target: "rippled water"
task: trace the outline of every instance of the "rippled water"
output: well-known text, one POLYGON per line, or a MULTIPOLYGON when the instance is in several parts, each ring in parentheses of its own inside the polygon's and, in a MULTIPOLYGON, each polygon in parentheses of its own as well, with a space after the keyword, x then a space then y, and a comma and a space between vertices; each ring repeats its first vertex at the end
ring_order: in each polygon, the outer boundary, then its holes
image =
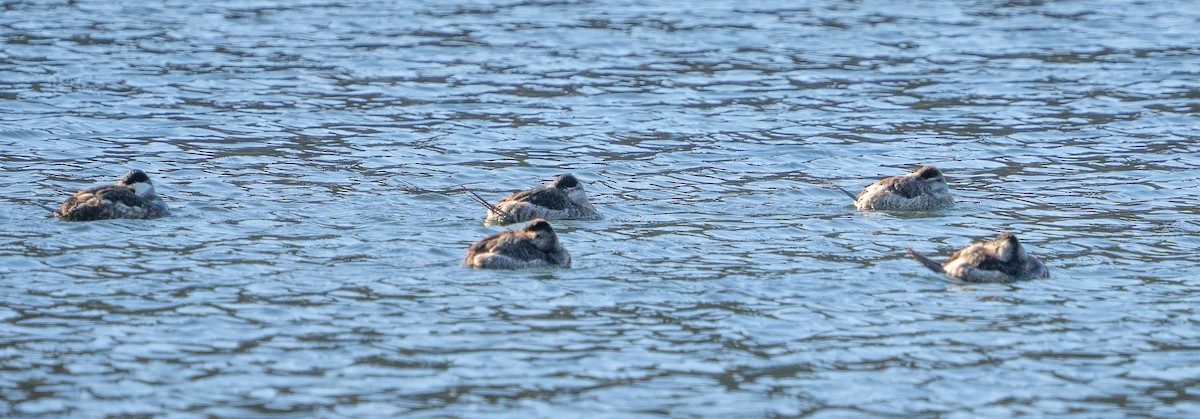
POLYGON ((1021 1, 763 2, 540 1, 363 2, 314 0, 291 2, 2 2, 0 63, 0 415, 361 416, 655 416, 885 415, 1190 416, 1200 413, 1197 179, 1200 175, 1200 7, 1192 2, 1021 1), (457 188, 465 184, 492 200, 569 171, 583 179, 605 220, 555 223, 576 264, 568 271, 473 272, 458 265, 468 245, 499 229, 481 226, 483 211, 457 188), (903 255, 908 246, 939 257, 1000 231, 1013 231, 1051 267, 1052 279, 1006 285, 963 285, 932 274, 903 255), (77 189, 113 181, 131 167, 150 171, 176 216, 155 221, 57 222, 37 205, 56 205, 77 189), (947 212, 909 215, 857 212, 833 185, 852 190, 929 162, 946 171, 961 204, 947 212))

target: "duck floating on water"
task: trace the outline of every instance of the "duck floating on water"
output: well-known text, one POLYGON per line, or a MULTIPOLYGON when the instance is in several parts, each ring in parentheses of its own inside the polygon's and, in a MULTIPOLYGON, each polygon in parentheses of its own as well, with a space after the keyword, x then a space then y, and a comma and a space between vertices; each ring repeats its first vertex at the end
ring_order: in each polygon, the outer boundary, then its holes
POLYGON ((907 251, 909 255, 934 272, 945 274, 953 278, 968 282, 1011 282, 1048 277, 1049 272, 1046 266, 1036 257, 1026 252, 1025 248, 1012 233, 1001 233, 994 240, 987 242, 977 242, 952 254, 949 260, 942 265, 909 248, 907 251))
POLYGON ((868 186, 856 196, 845 191, 854 200, 857 210, 898 211, 925 211, 945 209, 953 205, 955 201, 950 193, 945 177, 935 166, 926 165, 906 175, 885 178, 868 186))
POLYGON ((475 199, 489 209, 484 225, 505 225, 527 221, 539 218, 553 220, 581 220, 600 219, 600 215, 589 201, 582 185, 573 174, 561 174, 544 186, 518 192, 499 201, 496 205, 492 205, 472 193, 475 199))
POLYGON ((154 187, 147 174, 141 170, 130 170, 116 184, 90 188, 76 193, 61 205, 54 215, 65 221, 90 221, 108 219, 147 219, 163 217, 170 214, 165 202, 156 195, 154 187))
POLYGON ((519 229, 506 231, 484 238, 470 247, 463 264, 475 269, 518 269, 552 267, 570 267, 572 257, 559 241, 557 235, 548 221, 540 219, 535 219, 519 229))

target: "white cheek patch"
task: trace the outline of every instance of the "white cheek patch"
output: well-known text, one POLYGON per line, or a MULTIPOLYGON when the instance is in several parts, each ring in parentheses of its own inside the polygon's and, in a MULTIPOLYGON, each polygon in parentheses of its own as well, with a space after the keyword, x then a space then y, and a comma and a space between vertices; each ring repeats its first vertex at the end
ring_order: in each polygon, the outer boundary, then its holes
POLYGON ((569 199, 573 201, 578 201, 586 199, 586 195, 582 188, 577 187, 569 190, 567 194, 569 199))
POLYGON ((138 196, 145 196, 152 190, 152 186, 150 184, 143 182, 139 182, 128 186, 133 189, 138 196))

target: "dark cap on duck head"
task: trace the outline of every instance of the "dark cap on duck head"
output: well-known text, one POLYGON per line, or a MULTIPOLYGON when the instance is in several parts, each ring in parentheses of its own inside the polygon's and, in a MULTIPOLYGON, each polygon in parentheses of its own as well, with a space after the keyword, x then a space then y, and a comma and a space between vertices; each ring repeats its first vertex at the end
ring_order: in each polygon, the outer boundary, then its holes
POLYGON ((141 170, 134 169, 128 172, 123 176, 119 182, 120 185, 130 185, 138 183, 149 183, 150 180, 147 174, 141 170))
POLYGON ((915 171, 921 178, 925 179, 929 179, 937 177, 943 175, 935 166, 927 165, 920 168, 915 171))
POLYGON ((524 227, 525 230, 533 232, 553 232, 553 229, 548 221, 539 218, 531 221, 524 227))
POLYGON ((575 176, 571 174, 563 174, 559 175, 552 181, 551 186, 561 189, 577 187, 579 183, 575 176))

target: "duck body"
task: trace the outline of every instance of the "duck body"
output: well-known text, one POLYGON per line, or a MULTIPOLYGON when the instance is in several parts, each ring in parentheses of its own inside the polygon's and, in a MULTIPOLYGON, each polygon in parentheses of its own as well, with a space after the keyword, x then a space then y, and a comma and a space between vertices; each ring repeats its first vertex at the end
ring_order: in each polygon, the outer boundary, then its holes
POLYGON ((1035 256, 1028 253, 1023 245, 1017 240, 1016 236, 1010 233, 1002 233, 993 240, 986 242, 977 242, 952 254, 949 260, 940 264, 909 248, 908 254, 930 270, 967 282, 975 282, 980 283, 991 282, 1007 283, 1049 277, 1048 268, 1035 256))
POLYGON ((568 251, 562 246, 549 222, 541 218, 535 219, 519 229, 506 231, 487 237, 470 246, 463 264, 475 269, 517 269, 559 267, 570 267, 571 257, 568 251))
POLYGON ((89 221, 109 219, 149 219, 169 216, 169 210, 165 202, 154 193, 154 188, 148 176, 141 170, 129 171, 117 184, 89 188, 76 193, 62 204, 54 215, 65 221, 89 221))
POLYGON ((909 174, 885 178, 868 186, 855 197, 855 205, 857 209, 865 211, 871 210, 880 211, 927 211, 944 209, 952 206, 954 201, 943 174, 933 166, 924 166, 909 174))
POLYGON ((558 176, 545 186, 518 192, 503 199, 493 206, 489 206, 484 225, 504 225, 528 221, 535 219, 558 220, 578 220, 601 219, 600 215, 589 201, 581 183, 571 173, 558 176))

